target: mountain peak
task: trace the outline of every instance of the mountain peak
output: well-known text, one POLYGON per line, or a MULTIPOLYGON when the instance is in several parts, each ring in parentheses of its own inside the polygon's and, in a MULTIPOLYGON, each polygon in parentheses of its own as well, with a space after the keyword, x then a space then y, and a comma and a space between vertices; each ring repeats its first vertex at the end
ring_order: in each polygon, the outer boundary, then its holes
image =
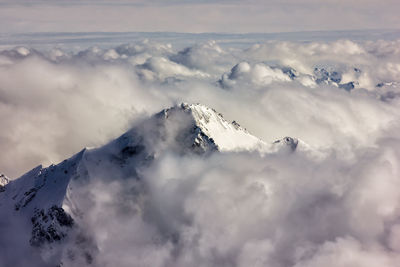
MULTIPOLYGON (((133 191, 145 196, 145 185, 143 173, 165 153, 176 152, 183 156, 196 154, 206 156, 217 151, 225 152, 234 151, 258 151, 262 154, 267 153, 292 153, 302 143, 298 139, 286 137, 269 145, 251 134, 234 121, 230 122, 226 121, 221 114, 213 109, 201 104, 193 104, 183 103, 166 109, 139 123, 118 138, 99 148, 85 149, 61 163, 44 168, 40 165, 25 174, 18 179, 10 181, 3 175, 0 176, 0 224, 5 225, 11 220, 4 214, 18 214, 15 218, 22 220, 20 225, 31 224, 32 230, 25 233, 25 239, 30 241, 28 245, 42 249, 49 248, 45 253, 56 253, 49 244, 58 242, 67 237, 74 239, 81 235, 79 227, 85 212, 92 208, 92 202, 85 200, 92 191, 89 185, 99 183, 111 184, 117 180, 132 181, 133 191)), ((96 244, 92 244, 89 234, 80 246, 86 246, 90 257, 96 253, 96 244)), ((71 254, 76 258, 81 256, 81 248, 77 247, 71 254)), ((14 227, 13 223, 6 227, 14 227)))
POLYGON ((230 122, 224 119, 223 115, 214 109, 198 103, 196 104, 189 104, 184 102, 176 106, 166 109, 161 112, 167 120, 176 116, 176 113, 184 113, 190 115, 192 125, 200 130, 199 134, 207 136, 212 142, 214 142, 218 150, 223 152, 230 151, 253 150, 265 151, 268 150, 268 145, 258 138, 252 135, 245 129, 240 126, 236 121, 230 122))

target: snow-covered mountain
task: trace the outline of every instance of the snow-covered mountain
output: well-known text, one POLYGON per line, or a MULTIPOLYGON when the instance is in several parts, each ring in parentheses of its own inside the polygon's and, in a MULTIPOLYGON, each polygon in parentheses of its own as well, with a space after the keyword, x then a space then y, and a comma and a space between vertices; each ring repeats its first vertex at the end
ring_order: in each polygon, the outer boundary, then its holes
MULTIPOLYGON (((358 80, 362 72, 359 68, 355 68, 348 70, 336 70, 331 67, 327 68, 321 67, 314 67, 313 73, 303 73, 289 66, 281 66, 269 65, 264 63, 250 64, 246 62, 241 62, 232 67, 229 73, 224 73, 217 82, 222 88, 228 89, 233 87, 238 84, 241 85, 248 83, 257 86, 267 86, 273 82, 284 83, 296 81, 307 87, 315 88, 318 85, 327 85, 337 87, 347 91, 351 91, 359 85, 358 80)), ((385 84, 381 83, 382 87, 385 84)))
POLYGON ((126 133, 102 147, 93 149, 84 149, 75 155, 56 165, 52 165, 46 168, 38 166, 17 179, 10 181, 3 175, 0 176, 0 225, 13 231, 19 231, 18 227, 30 228, 21 240, 33 253, 46 251, 43 263, 55 264, 60 256, 57 247, 65 238, 75 239, 78 245, 68 250, 72 258, 88 263, 94 260, 97 250, 96 245, 90 240, 90 233, 80 231, 80 225, 84 222, 85 211, 91 208, 92 203, 85 200, 90 192, 87 186, 94 181, 101 181, 105 183, 121 179, 134 181, 134 191, 139 195, 144 194, 141 172, 150 167, 163 154, 172 152, 181 155, 197 157, 205 157, 218 151, 223 152, 257 151, 261 154, 282 152, 291 153, 298 148, 308 150, 307 146, 296 138, 287 137, 269 144, 252 135, 237 123, 226 121, 221 114, 210 108, 199 104, 183 104, 166 109, 136 125, 126 133))

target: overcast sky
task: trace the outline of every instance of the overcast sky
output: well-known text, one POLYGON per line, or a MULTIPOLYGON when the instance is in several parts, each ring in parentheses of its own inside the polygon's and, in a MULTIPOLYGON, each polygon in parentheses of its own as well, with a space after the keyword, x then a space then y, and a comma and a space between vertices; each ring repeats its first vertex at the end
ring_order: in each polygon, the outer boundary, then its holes
POLYGON ((171 1, 163 0, 123 0, 119 1, 101 0, 86 0, 78 1, 56 0, 35 0, 31 1, 23 0, 0 0, 0 33, 40 32, 76 32, 99 31, 112 32, 135 31, 211 32, 267 32, 329 30, 375 29, 398 29, 400 25, 400 4, 397 0, 239 0, 175 0, 171 1))

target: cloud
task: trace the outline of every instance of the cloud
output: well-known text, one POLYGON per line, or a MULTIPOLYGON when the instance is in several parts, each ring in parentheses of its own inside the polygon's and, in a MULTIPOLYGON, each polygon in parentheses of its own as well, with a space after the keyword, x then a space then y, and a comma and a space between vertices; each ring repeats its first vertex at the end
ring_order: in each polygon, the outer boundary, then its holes
MULTIPOLYGON (((235 120, 252 133, 268 142, 287 136, 299 137, 313 149, 324 153, 324 158, 314 159, 299 151, 293 154, 260 155, 254 152, 217 153, 204 157, 191 155, 184 157, 176 151, 165 149, 176 142, 173 130, 183 127, 182 123, 171 128, 170 136, 153 149, 160 149, 150 168, 139 170, 140 179, 135 179, 118 169, 102 168, 85 184, 75 184, 75 199, 86 211, 85 215, 73 217, 80 227, 50 255, 41 255, 49 262, 60 256, 67 266, 84 265, 90 260, 99 266, 131 266, 133 261, 139 266, 337 266, 391 266, 399 262, 399 174, 400 150, 399 131, 400 59, 397 41, 371 41, 337 40, 330 42, 269 42, 248 47, 231 47, 210 41, 180 49, 166 42, 146 41, 106 48, 94 47, 75 52, 60 48, 39 51, 28 47, 18 47, 0 52, 0 157, 0 171, 13 178, 40 163, 45 165, 64 159, 86 146, 100 146, 161 109, 183 101, 206 104, 224 114, 227 120, 235 120), (83 244, 90 252, 90 257, 76 247, 74 241, 86 233, 83 244), (354 88, 347 90, 339 85, 354 81, 354 88), (78 255, 72 262, 71 255, 78 255)), ((4 229, 12 226, 2 225, 0 243, 7 247, 7 252, 30 232, 10 236, 4 229)), ((18 264, 4 257, 5 264, 18 264)), ((22 251, 31 254, 29 246, 22 251)))
POLYGON ((8 154, 0 159, 0 170, 13 178, 40 163, 57 162, 86 146, 98 146, 128 128, 132 121, 178 102, 200 102, 215 108, 226 115, 228 119, 240 122, 254 134, 270 142, 288 135, 297 137, 314 146, 329 149, 333 147, 348 155, 353 147, 373 145, 388 127, 395 122, 398 115, 397 100, 399 54, 396 41, 358 42, 341 40, 332 42, 297 43, 293 42, 271 42, 242 49, 223 49, 213 41, 178 50, 169 44, 147 41, 105 49, 94 47, 74 53, 57 48, 41 52, 23 46, 0 52, 1 74, 0 103, 2 127, 0 147, 8 154), (315 68, 325 69, 330 73, 340 73, 340 84, 324 82, 318 84, 315 68), (351 82, 356 87, 349 93, 339 86, 351 82), (218 86, 218 78, 220 83, 225 89, 218 86))
POLYGON ((219 73, 224 71, 227 66, 234 63, 234 58, 230 57, 229 55, 217 42, 213 41, 207 41, 209 42, 194 45, 186 48, 180 51, 176 54, 171 56, 171 60, 183 65, 187 66, 188 68, 197 69, 209 72, 211 74, 219 73))
POLYGON ((328 242, 321 247, 316 255, 311 259, 299 263, 295 265, 296 267, 303 266, 318 266, 325 265, 330 266, 334 260, 336 266, 346 266, 351 265, 370 266, 395 265, 398 260, 398 255, 386 254, 380 249, 368 248, 364 248, 358 241, 351 238, 341 238, 333 242, 328 242))
POLYGON ((243 82, 249 82, 256 86, 265 86, 270 84, 273 82, 290 82, 291 80, 290 76, 286 75, 281 69, 275 69, 260 63, 256 64, 252 67, 246 62, 241 62, 232 68, 229 74, 224 74, 219 82, 222 87, 230 87, 234 85, 236 81, 243 82))
MULTIPOLYGON (((276 266, 347 266, 351 264, 370 266, 393 265, 400 259, 396 249, 400 192, 396 189, 399 185, 398 177, 399 143, 393 140, 382 140, 377 148, 356 150, 356 158, 350 161, 332 156, 322 161, 315 161, 301 154, 260 156, 254 153, 228 153, 214 154, 209 157, 185 156, 167 150, 161 153, 152 166, 140 173, 141 179, 95 179, 83 188, 82 196, 74 199, 79 203, 91 202, 91 208, 78 218, 81 225, 86 225, 98 249, 98 254, 93 254, 98 266, 130 266, 133 260, 137 265, 166 266, 246 266, 250 265, 259 266, 271 265, 276 266)), ((118 168, 114 173, 118 177, 118 168)))
MULTIPOLYGON (((159 100, 153 99, 152 90, 135 90, 139 85, 134 71, 119 64, 107 63, 99 55, 98 62, 91 66, 86 56, 69 59, 58 58, 62 62, 53 62, 41 55, 29 55, 21 59, 4 56, 10 62, 1 66, 1 75, 0 104, 2 128, 1 138, 3 147, 11 158, 18 157, 18 162, 2 162, 2 170, 12 176, 21 174, 22 169, 26 169, 41 162, 56 162, 86 146, 98 145, 126 130, 134 118, 141 115, 150 101, 152 106, 159 100)), ((156 110, 162 106, 161 101, 159 106, 156 110)))

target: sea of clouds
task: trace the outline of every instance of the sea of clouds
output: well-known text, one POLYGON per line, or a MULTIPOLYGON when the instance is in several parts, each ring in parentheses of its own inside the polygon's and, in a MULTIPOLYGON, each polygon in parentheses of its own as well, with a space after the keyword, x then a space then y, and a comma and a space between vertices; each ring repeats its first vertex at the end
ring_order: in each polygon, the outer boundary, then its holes
MULTIPOLYGON (((316 160, 300 153, 262 156, 252 152, 214 154, 208 157, 184 157, 165 150, 151 168, 142 173, 146 190, 140 204, 127 188, 136 188, 130 181, 96 182, 89 187, 93 208, 88 210, 83 225, 87 225, 98 250, 95 263, 99 266, 309 266, 398 266, 400 259, 400 107, 400 41, 358 41, 341 39, 327 42, 305 42, 271 41, 244 47, 221 45, 214 41, 203 42, 181 49, 165 42, 144 41, 107 48, 93 47, 76 52, 57 48, 40 51, 27 47, 17 47, 0 51, 0 171, 13 179, 39 164, 57 163, 86 147, 99 146, 117 137, 138 122, 162 109, 181 102, 202 103, 215 109, 228 119, 237 121, 254 135, 268 142, 287 136, 297 137, 325 156, 316 160)), ((66 266, 74 264, 61 252, 66 266)))

